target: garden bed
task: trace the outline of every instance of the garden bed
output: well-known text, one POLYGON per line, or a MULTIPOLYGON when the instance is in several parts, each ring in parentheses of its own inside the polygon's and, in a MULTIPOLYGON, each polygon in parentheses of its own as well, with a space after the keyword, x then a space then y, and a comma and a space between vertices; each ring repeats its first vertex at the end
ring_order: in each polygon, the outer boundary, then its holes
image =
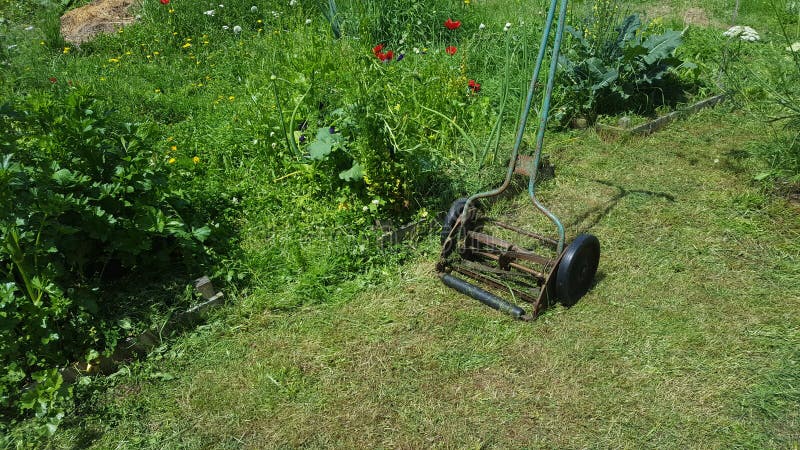
POLYGON ((625 135, 633 135, 646 136, 662 129, 677 119, 686 117, 696 113, 703 109, 715 106, 725 100, 726 94, 719 94, 697 102, 686 107, 678 109, 667 114, 644 123, 628 127, 616 126, 600 123, 595 123, 595 128, 598 133, 602 135, 620 136, 625 135))

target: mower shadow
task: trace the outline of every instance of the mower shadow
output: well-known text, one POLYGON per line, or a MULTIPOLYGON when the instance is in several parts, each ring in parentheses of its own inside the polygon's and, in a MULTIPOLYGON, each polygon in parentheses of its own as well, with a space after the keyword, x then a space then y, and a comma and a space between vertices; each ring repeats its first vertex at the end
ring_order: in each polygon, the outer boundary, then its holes
POLYGON ((579 234, 587 232, 599 223, 601 219, 608 215, 617 205, 621 200, 630 195, 636 194, 662 198, 674 203, 676 199, 674 195, 667 193, 648 190, 632 189, 627 189, 621 186, 605 180, 593 179, 592 181, 615 189, 619 191, 604 204, 587 210, 577 216, 569 223, 565 224, 565 228, 572 228, 584 224, 578 228, 579 234), (587 223, 583 222, 592 217, 587 223))

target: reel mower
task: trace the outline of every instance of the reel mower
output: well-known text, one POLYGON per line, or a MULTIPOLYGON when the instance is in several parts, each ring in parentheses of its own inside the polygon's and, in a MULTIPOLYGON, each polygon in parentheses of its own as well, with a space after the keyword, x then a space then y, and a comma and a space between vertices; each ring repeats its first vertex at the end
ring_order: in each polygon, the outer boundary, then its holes
POLYGON ((564 227, 558 218, 541 203, 536 195, 536 185, 551 98, 565 23, 568 0, 561 0, 542 105, 539 111, 536 145, 533 155, 519 155, 529 111, 539 85, 538 80, 548 48, 558 0, 551 0, 533 73, 522 112, 505 180, 498 188, 456 200, 451 206, 445 218, 441 234, 442 251, 436 270, 444 284, 489 306, 523 320, 534 320, 545 307, 557 300, 566 306, 574 305, 590 288, 599 264, 600 250, 599 240, 591 234, 581 234, 566 246, 564 227), (557 239, 529 231, 514 225, 487 217, 477 206, 480 200, 495 199, 508 189, 515 172, 528 174, 528 192, 535 209, 552 222, 557 230, 557 239), (517 299, 532 304, 528 311, 517 305, 517 299), (499 292, 511 294, 513 302, 500 298, 499 292))

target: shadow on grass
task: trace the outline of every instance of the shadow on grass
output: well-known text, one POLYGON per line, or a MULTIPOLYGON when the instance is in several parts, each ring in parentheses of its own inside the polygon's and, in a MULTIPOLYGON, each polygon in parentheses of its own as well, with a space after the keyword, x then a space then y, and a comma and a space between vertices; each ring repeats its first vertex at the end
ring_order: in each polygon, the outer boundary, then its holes
POLYGON ((605 180, 593 179, 594 182, 616 189, 617 193, 610 198, 605 204, 589 209, 575 217, 569 224, 565 224, 566 228, 576 227, 580 224, 584 223, 579 229, 579 233, 584 233, 589 231, 614 209, 621 200, 630 195, 635 194, 648 196, 662 198, 671 202, 676 202, 675 196, 668 193, 637 189, 629 189, 605 180), (587 224, 583 222, 591 217, 587 224))

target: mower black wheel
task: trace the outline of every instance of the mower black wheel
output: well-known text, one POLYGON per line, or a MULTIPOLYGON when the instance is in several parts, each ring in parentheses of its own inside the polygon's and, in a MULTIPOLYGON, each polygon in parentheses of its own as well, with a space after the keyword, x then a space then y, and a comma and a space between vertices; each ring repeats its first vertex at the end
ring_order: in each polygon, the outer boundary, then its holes
POLYGON ((462 212, 468 198, 464 197, 456 200, 452 203, 445 217, 440 235, 440 241, 443 245, 462 212))
POLYGON ((446 245, 441 254, 445 257, 449 256, 454 249, 456 244, 455 240, 446 243, 447 238, 450 234, 451 231, 456 224, 463 210, 467 200, 467 198, 459 198, 453 202, 445 217, 440 236, 440 241, 442 245, 446 245))
POLYGON ((598 239, 590 234, 581 234, 568 246, 559 264, 556 274, 556 295, 564 306, 572 306, 590 289, 599 264, 600 252, 600 244, 598 239))

